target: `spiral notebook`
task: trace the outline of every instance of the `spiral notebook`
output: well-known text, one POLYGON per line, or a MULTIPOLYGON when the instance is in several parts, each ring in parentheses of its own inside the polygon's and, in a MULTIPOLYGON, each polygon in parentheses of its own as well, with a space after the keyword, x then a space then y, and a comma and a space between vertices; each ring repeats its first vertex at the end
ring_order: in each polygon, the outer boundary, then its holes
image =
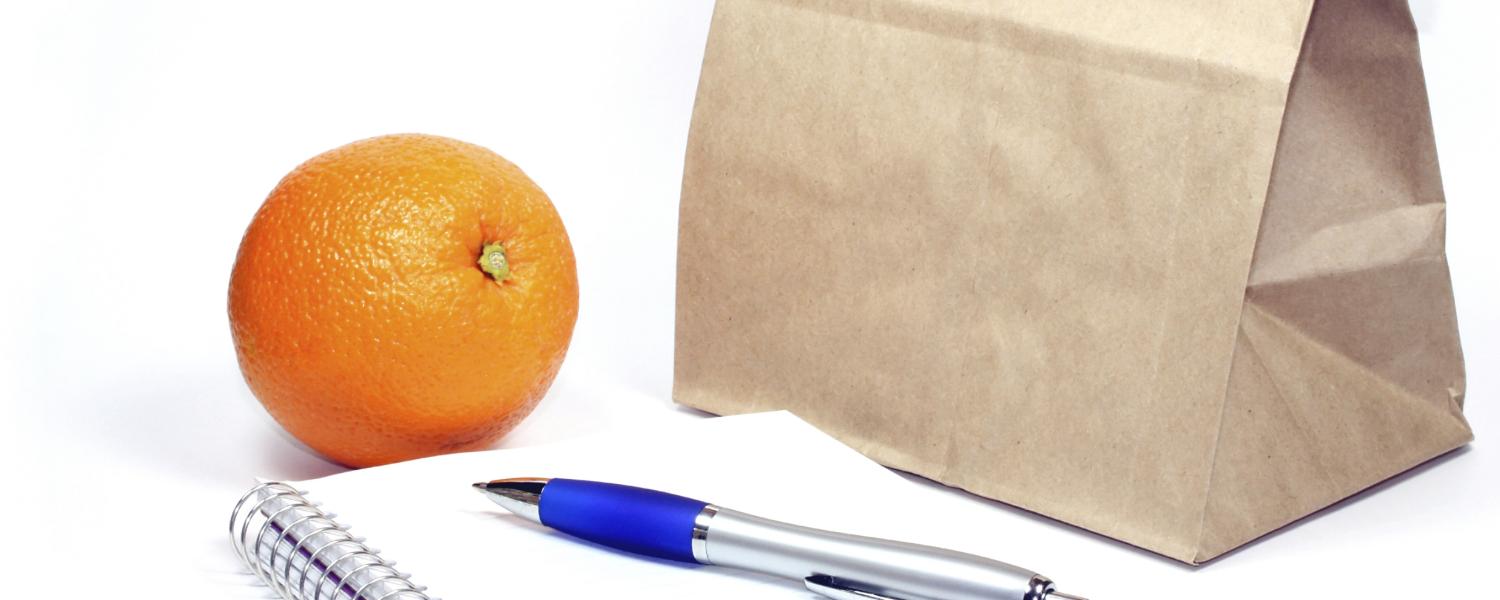
POLYGON ((606 597, 611 598, 808 598, 800 583, 711 567, 694 566, 631 555, 578 541, 509 514, 470 489, 470 483, 506 477, 537 476, 591 479, 662 489, 773 518, 851 532, 939 545, 956 541, 907 514, 916 486, 829 437, 787 412, 669 422, 654 430, 624 432, 543 446, 449 455, 354 471, 302 482, 263 482, 249 491, 235 508, 230 526, 233 545, 252 572, 279 597, 289 600, 462 600, 472 598, 606 597))

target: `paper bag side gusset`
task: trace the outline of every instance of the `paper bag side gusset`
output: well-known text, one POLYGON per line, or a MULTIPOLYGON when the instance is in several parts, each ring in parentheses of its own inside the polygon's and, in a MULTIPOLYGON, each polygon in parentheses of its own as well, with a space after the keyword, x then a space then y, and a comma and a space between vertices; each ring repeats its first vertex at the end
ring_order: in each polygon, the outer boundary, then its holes
POLYGON ((1197 562, 1203 562, 1468 442, 1473 437, 1460 411, 1464 377, 1444 247, 1444 204, 1414 24, 1404 1, 1320 0, 1315 9, 1291 92, 1246 299, 1197 562))

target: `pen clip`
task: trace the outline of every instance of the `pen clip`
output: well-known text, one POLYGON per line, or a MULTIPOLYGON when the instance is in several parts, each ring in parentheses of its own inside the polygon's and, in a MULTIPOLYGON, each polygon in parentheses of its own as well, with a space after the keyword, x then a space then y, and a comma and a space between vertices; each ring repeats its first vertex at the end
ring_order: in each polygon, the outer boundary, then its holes
POLYGON ((899 599, 869 591, 851 587, 845 582, 826 575, 814 575, 804 579, 804 585, 810 592, 835 600, 899 600, 899 599))

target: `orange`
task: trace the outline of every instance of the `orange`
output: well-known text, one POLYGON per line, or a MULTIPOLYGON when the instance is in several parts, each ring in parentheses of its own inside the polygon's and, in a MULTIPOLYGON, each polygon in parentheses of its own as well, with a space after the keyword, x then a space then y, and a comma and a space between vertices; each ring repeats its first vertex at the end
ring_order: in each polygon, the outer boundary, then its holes
POLYGON ((242 241, 229 285, 229 318, 240 366, 250 390, 287 432, 338 463, 358 467, 485 447, 516 426, 543 397, 563 361, 577 316, 578 290, 573 252, 561 219, 547 196, 518 167, 483 147, 429 135, 392 135, 355 142, 312 158, 283 178, 257 212, 242 241))

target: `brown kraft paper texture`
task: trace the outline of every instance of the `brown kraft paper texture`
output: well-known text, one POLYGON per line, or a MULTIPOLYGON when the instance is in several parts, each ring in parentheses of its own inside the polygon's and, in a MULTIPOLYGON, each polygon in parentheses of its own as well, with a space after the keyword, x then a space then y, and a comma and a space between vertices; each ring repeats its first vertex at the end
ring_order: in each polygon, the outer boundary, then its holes
POLYGON ((787 408, 882 463, 1058 519, 1186 562, 1201 563, 1471 440, 1462 412, 1463 370, 1444 249, 1444 204, 1414 27, 1405 0, 1128 1, 832 0, 718 0, 689 138, 680 219, 675 397, 679 402, 720 414, 787 408))

